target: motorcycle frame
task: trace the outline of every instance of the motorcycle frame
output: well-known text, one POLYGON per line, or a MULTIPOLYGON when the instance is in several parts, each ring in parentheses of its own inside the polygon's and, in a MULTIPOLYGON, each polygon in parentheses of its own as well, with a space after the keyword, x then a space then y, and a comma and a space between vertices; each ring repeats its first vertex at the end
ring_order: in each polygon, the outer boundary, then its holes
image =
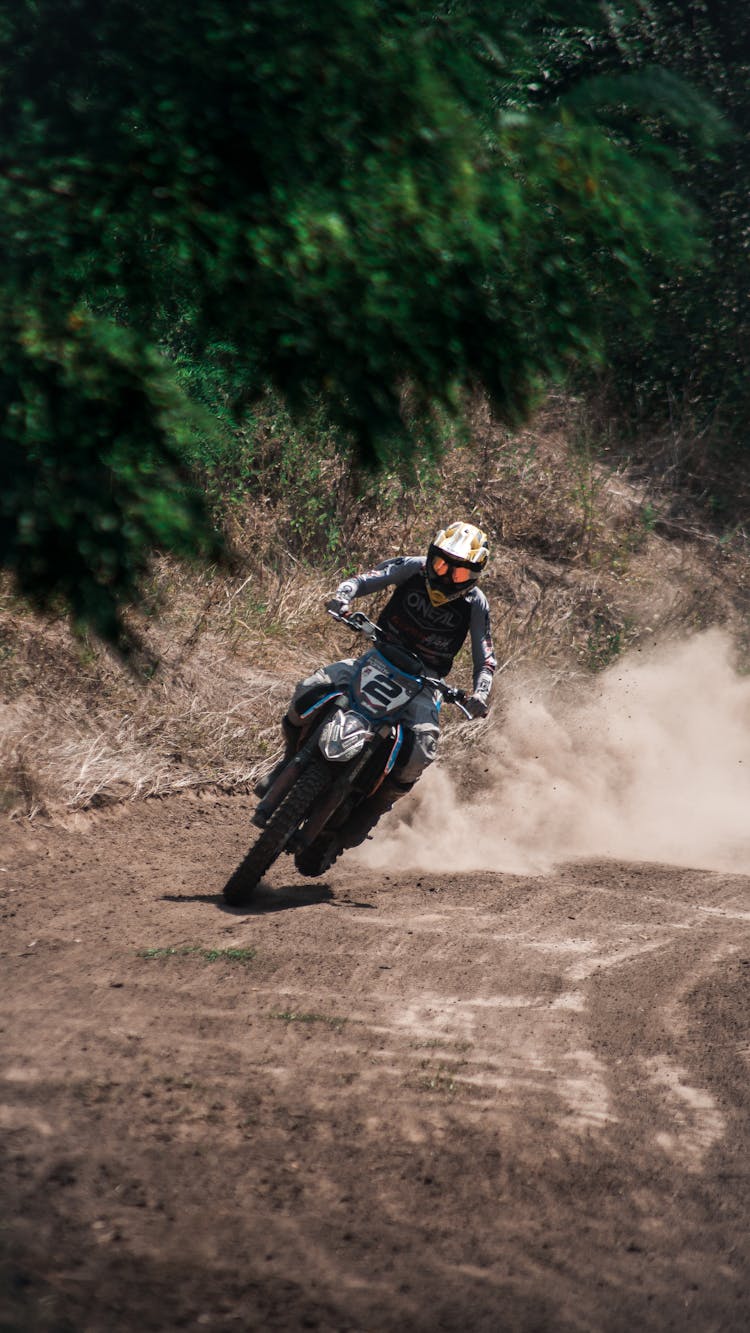
MULTIPOLYGON (((307 822, 304 832, 297 840, 299 845, 307 845, 322 829, 354 785, 358 776, 372 755, 377 739, 384 739, 393 732, 393 740, 387 760, 374 785, 365 795, 369 795, 379 787, 394 767, 403 739, 403 725, 395 714, 368 715, 366 705, 355 696, 356 683, 364 665, 373 658, 378 658, 390 672, 421 683, 423 678, 407 672, 390 661, 373 646, 358 658, 346 691, 335 689, 325 694, 301 714, 303 724, 325 708, 319 721, 304 738, 299 749, 279 775, 256 809, 253 821, 257 826, 263 827, 292 787, 303 769, 317 750, 322 732, 336 709, 354 713, 372 730, 372 740, 365 743, 359 753, 345 764, 322 803, 307 822)), ((400 711, 408 707, 409 699, 400 711)))
MULTIPOLYGON (((420 684, 420 688, 435 687, 465 712, 462 704, 463 692, 449 688, 428 676, 412 674, 388 658, 377 646, 378 627, 360 613, 356 613, 360 622, 355 626, 373 641, 373 645, 356 660, 355 668, 346 690, 333 689, 316 701, 301 715, 303 723, 310 717, 310 728, 304 736, 299 749, 279 775, 256 809, 252 822, 263 828, 290 790, 316 751, 320 751, 319 741, 324 728, 335 710, 352 711, 372 729, 372 740, 365 743, 359 753, 345 764, 321 803, 297 834, 292 845, 296 848, 306 847, 313 841, 340 806, 373 753, 377 739, 384 739, 393 731, 393 741, 388 758, 377 780, 366 796, 376 791, 394 767, 403 739, 403 725, 396 714, 405 710, 420 691, 416 691, 402 707, 390 714, 368 716, 366 705, 360 705, 355 695, 355 684, 365 663, 372 657, 379 657, 389 670, 420 684), (314 715, 322 709, 326 709, 316 724, 314 715)), ((336 619, 346 623, 346 619, 332 613, 336 619)), ((333 769, 335 763, 324 756, 327 762, 333 769)))

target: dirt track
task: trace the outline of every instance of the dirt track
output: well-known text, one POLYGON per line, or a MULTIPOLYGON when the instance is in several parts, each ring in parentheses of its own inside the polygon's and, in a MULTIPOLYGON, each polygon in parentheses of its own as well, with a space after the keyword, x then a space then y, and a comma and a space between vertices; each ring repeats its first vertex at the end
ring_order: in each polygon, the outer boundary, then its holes
POLYGON ((299 880, 285 860, 251 912, 225 909, 218 890, 247 844, 247 804, 239 799, 179 799, 105 813, 77 829, 6 827, 0 874, 1 1061, 0 1329, 39 1333, 113 1333, 184 1328, 262 1330, 746 1330, 750 1317, 748 1073, 750 992, 750 878, 637 864, 587 863, 538 879, 495 874, 398 878, 343 866, 319 884, 299 880))

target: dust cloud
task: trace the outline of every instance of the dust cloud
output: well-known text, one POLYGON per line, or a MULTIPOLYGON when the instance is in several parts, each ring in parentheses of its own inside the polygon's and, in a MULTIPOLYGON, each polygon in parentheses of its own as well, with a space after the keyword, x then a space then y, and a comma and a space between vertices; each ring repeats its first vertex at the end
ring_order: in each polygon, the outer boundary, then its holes
POLYGON ((750 872, 750 678, 737 675, 731 664, 731 641, 719 631, 711 631, 679 644, 624 658, 595 679, 564 691, 527 680, 507 693, 497 712, 503 716, 482 742, 481 764, 475 750, 446 745, 441 762, 424 776, 400 819, 393 812, 358 856, 370 867, 440 871, 495 870, 516 873, 542 872, 563 861, 594 857, 640 860, 723 871, 750 872), (482 782, 469 802, 462 790, 461 773, 470 773, 473 788, 478 774, 482 782))

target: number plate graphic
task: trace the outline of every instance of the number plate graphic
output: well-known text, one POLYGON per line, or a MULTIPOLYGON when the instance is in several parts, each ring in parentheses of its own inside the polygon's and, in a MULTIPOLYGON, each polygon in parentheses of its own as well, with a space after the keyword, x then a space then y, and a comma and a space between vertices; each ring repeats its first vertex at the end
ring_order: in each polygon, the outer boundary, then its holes
POLYGON ((356 683, 357 692, 363 704, 372 711, 380 714, 394 712, 405 706, 419 690, 419 681, 412 682, 405 678, 400 679, 390 674, 373 658, 369 658, 362 664, 356 683))

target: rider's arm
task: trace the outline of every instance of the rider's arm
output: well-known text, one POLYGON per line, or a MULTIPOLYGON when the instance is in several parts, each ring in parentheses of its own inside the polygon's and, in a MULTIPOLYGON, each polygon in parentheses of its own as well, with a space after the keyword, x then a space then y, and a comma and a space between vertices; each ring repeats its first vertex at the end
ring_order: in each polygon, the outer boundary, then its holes
POLYGON ((383 561, 373 569, 346 579, 336 589, 335 598, 346 605, 360 596, 368 595, 388 586, 398 586, 404 583, 415 574, 424 571, 425 557, 416 557, 396 557, 383 561))
POLYGON ((483 592, 475 588, 471 595, 470 637, 473 663, 473 694, 487 706, 493 682, 493 677, 497 664, 493 649, 489 605, 483 592))

